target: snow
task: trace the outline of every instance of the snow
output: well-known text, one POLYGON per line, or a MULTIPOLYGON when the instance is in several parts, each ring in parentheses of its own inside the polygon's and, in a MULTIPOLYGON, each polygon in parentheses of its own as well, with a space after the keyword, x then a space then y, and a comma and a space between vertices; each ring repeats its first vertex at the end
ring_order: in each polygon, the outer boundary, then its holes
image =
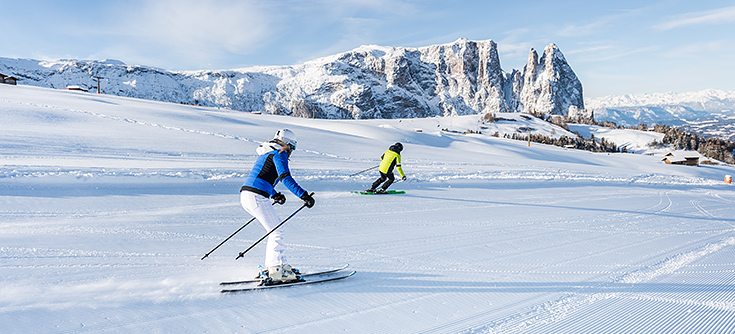
POLYGON ((0 58, 0 72, 18 77, 20 84, 51 88, 57 88, 75 85, 91 90, 114 95, 245 111, 263 111, 270 114, 329 119, 384 119, 455 115, 473 115, 486 112, 531 111, 565 115, 571 107, 578 109, 583 107, 581 83, 557 47, 551 43, 546 49, 539 64, 535 50, 528 70, 505 72, 501 68, 496 44, 493 40, 473 41, 461 38, 452 43, 418 48, 367 46, 289 66, 262 66, 229 70, 172 71, 147 66, 129 65, 113 60, 44 60, 0 58))
MULTIPOLYGON (((479 129, 478 116, 389 120, 318 120, 266 115, 35 87, 0 85, 0 111, 3 120, 0 150, 0 323, 8 333, 166 332, 175 333, 448 333, 735 332, 731 322, 735 314, 735 191, 722 180, 735 171, 726 165, 692 167, 663 164, 658 156, 594 153, 494 137, 488 128, 478 135, 439 131, 479 129), (358 273, 347 280, 324 284, 229 295, 220 294, 217 282, 253 277, 263 256, 263 244, 236 261, 234 257, 266 232, 251 224, 205 260, 199 258, 251 218, 239 205, 238 189, 256 157, 255 148, 283 126, 294 130, 300 144, 291 159, 292 175, 306 190, 315 192, 316 206, 302 211, 285 224, 289 261, 303 272, 348 264, 358 273), (410 179, 392 186, 408 193, 394 196, 360 196, 349 191, 363 189, 378 176, 372 171, 352 177, 348 175, 376 165, 380 154, 396 140, 404 143, 403 167, 410 179)), ((287 193, 288 202, 276 210, 283 219, 299 207, 302 201, 287 193)), ((648 140, 626 137, 631 143, 648 140)))
POLYGON ((624 148, 629 152, 643 154, 649 154, 665 152, 665 154, 671 151, 665 148, 659 149, 651 148, 649 144, 653 142, 661 143, 664 137, 664 134, 651 131, 641 131, 626 129, 615 129, 593 125, 577 124, 568 124, 570 131, 578 133, 585 138, 590 138, 593 134, 595 138, 603 138, 607 141, 615 143, 620 149, 624 148))
POLYGON ((687 132, 694 133, 708 137, 714 136, 731 141, 735 140, 735 124, 732 110, 735 110, 735 91, 727 91, 710 89, 696 92, 676 93, 639 94, 619 96, 610 96, 594 99, 586 99, 585 104, 586 108, 593 111, 595 119, 612 121, 619 125, 634 126, 642 123, 647 124, 664 124, 677 127, 687 132))
POLYGON ((707 110, 707 105, 720 103, 725 104, 735 102, 735 91, 731 91, 710 89, 695 92, 673 93, 674 92, 643 94, 633 94, 618 96, 607 96, 599 98, 591 98, 584 101, 588 108, 636 107, 658 105, 685 105, 690 104, 699 106, 698 110, 707 110))

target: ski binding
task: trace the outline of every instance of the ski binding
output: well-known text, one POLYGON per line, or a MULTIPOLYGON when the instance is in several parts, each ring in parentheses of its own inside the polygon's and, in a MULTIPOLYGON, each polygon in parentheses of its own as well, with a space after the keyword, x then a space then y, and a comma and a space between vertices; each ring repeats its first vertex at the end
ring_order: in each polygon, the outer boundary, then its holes
MULTIPOLYGON (((225 289, 221 290, 221 293, 226 293, 241 292, 275 288, 296 286, 299 285, 313 284, 326 282, 339 280, 348 278, 356 274, 356 271, 352 271, 346 274, 341 274, 337 276, 327 276, 326 278, 309 280, 298 280, 294 281, 275 284, 267 285, 260 285, 248 286, 241 288, 233 288, 225 289)), ((324 275, 329 275, 327 274, 321 274, 324 275)), ((319 275, 315 275, 318 277, 319 275)))

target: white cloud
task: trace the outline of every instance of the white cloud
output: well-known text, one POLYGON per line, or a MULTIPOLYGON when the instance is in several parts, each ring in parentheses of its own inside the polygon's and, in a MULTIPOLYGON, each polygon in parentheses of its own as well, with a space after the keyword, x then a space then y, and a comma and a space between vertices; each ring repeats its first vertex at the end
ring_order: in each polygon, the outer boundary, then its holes
POLYGON ((635 49, 628 49, 616 50, 612 52, 607 53, 604 55, 595 59, 597 61, 608 61, 616 59, 630 56, 643 53, 647 53, 660 50, 662 46, 656 45, 651 46, 643 47, 635 49))
POLYGON ((188 58, 194 62, 206 62, 213 61, 227 53, 244 55, 256 48, 276 30, 271 21, 275 15, 265 6, 254 0, 239 1, 233 0, 213 0, 207 1, 185 0, 157 0, 155 1, 145 1, 139 6, 128 8, 128 12, 121 16, 126 18, 119 27, 118 33, 132 38, 134 44, 142 43, 153 46, 161 52, 188 58))
MULTIPOLYGON (((365 44, 380 44, 385 41, 400 39, 411 32, 400 30, 395 30, 385 33, 396 26, 395 22, 402 23, 423 13, 412 2, 387 0, 321 0, 301 1, 298 0, 280 4, 279 12, 287 17, 286 21, 289 25, 285 33, 293 32, 297 35, 304 36, 303 31, 309 31, 308 41, 296 40, 284 47, 292 57, 298 63, 325 56, 347 51, 365 44)), ((290 36, 282 39, 292 39, 290 36)))
POLYGON ((566 25, 557 31, 557 35, 563 37, 571 37, 588 36, 598 34, 602 30, 617 26, 623 21, 639 15, 647 9, 645 8, 638 8, 640 9, 620 10, 615 14, 598 17, 591 21, 584 24, 573 24, 571 23, 566 25))
POLYGON ((563 37, 567 37, 586 36, 595 34, 598 29, 608 24, 614 20, 610 17, 606 17, 593 22, 582 25, 568 24, 563 28, 558 30, 557 34, 563 37))
POLYGON ((499 53, 507 57, 515 57, 523 59, 527 59, 530 49, 537 45, 543 44, 543 39, 535 39, 532 37, 535 32, 527 27, 515 29, 509 30, 503 33, 504 37, 497 41, 499 53))
POLYGON ((735 6, 731 7, 727 7, 714 10, 684 14, 677 17, 666 22, 655 25, 653 27, 658 30, 668 30, 684 26, 699 25, 708 24, 708 25, 728 23, 731 22, 735 22, 735 6))
POLYGON ((581 48, 576 49, 565 52, 565 55, 582 54, 592 53, 596 53, 600 51, 606 51, 614 48, 615 47, 611 44, 601 44, 593 43, 593 45, 588 45, 581 48))
POLYGON ((663 54, 665 57, 678 58, 688 58, 695 59, 703 55, 710 55, 716 52, 722 52, 728 49, 730 45, 727 41, 719 40, 721 41, 706 41, 684 45, 680 45, 667 51, 663 54))

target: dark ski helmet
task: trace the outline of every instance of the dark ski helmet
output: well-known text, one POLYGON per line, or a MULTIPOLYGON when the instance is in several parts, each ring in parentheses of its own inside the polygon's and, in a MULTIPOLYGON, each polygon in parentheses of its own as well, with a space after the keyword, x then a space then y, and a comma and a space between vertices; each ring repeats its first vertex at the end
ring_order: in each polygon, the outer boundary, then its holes
POLYGON ((395 148, 395 150, 398 154, 399 153, 403 150, 403 145, 399 142, 398 142, 391 146, 391 148, 395 148))

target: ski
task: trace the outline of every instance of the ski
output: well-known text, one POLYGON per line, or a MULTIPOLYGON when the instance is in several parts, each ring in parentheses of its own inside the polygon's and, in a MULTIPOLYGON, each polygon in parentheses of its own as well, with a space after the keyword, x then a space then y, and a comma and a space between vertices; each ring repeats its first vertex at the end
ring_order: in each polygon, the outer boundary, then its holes
POLYGON ((300 285, 313 284, 320 283, 345 279, 354 275, 357 271, 352 271, 347 274, 320 279, 299 281, 296 281, 292 283, 285 283, 269 285, 259 285, 242 288, 226 289, 221 290, 221 293, 226 293, 241 292, 258 290, 276 288, 297 286, 300 285))
POLYGON ((361 191, 352 191, 352 193, 358 193, 362 195, 380 195, 399 194, 404 194, 407 192, 403 190, 387 190, 386 192, 382 193, 371 192, 361 191))
MULTIPOLYGON (((349 266, 349 264, 345 264, 344 266, 338 268, 332 269, 316 272, 298 275, 304 278, 318 276, 325 275, 341 271, 347 269, 349 266)), ((258 283, 262 280, 256 278, 256 279, 237 281, 221 282, 220 285, 232 285, 243 284, 254 283, 258 283)))

